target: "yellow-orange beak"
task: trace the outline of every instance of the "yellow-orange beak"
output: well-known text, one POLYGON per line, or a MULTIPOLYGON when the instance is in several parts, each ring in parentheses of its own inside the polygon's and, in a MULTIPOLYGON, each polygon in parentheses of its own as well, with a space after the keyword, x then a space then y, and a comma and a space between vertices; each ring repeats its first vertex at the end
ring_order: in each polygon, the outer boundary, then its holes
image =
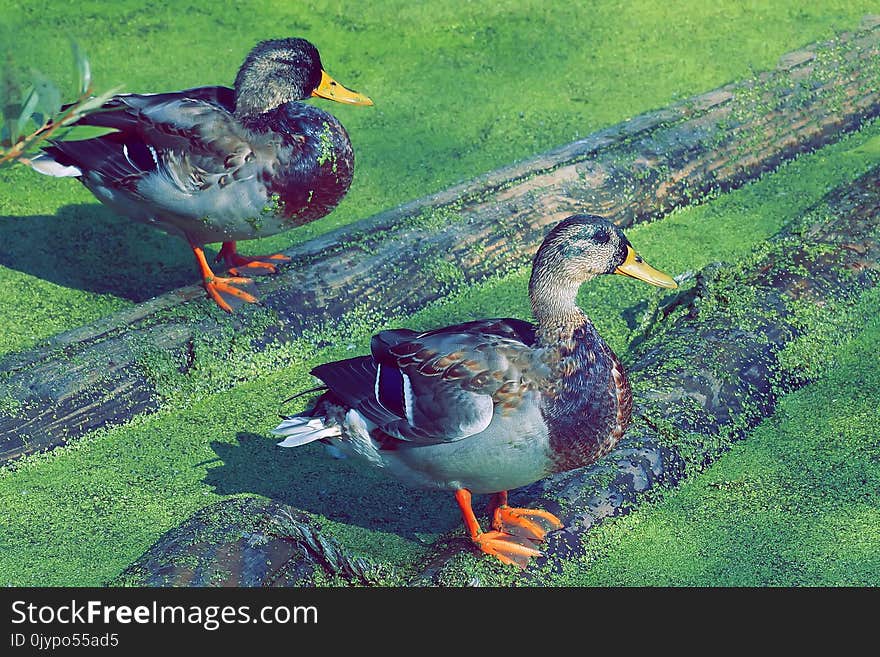
POLYGON ((343 103, 368 106, 373 105, 373 101, 368 97, 352 90, 348 89, 337 82, 322 69, 322 77, 319 86, 312 92, 312 96, 316 96, 343 103))
POLYGON ((614 271, 615 274, 619 274, 635 278, 655 286, 666 288, 674 289, 678 287, 677 283, 668 275, 660 271, 655 269, 642 260, 642 259, 631 246, 627 246, 627 255, 624 263, 617 267, 614 271))

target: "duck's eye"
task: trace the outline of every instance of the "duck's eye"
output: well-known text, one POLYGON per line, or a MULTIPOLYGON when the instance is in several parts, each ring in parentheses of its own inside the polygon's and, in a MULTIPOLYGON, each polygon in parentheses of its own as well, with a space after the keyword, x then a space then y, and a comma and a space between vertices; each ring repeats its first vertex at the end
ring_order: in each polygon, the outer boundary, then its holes
POLYGON ((610 236, 608 232, 600 228, 596 231, 592 237, 592 242, 599 244, 607 244, 610 238, 610 236))

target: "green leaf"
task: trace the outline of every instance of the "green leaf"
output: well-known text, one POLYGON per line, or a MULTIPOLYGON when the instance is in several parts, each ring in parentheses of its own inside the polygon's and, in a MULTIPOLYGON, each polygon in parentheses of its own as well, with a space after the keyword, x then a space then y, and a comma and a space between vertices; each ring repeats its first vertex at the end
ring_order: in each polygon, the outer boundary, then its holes
POLYGON ((91 73, 89 63, 85 53, 76 41, 71 40, 71 46, 78 74, 79 84, 79 91, 81 95, 88 93, 91 83, 91 73))
POLYGON ((58 131, 52 138, 67 141, 78 141, 95 138, 107 134, 118 131, 117 129, 97 126, 76 125, 58 131))
POLYGON ((39 94, 35 87, 31 86, 28 91, 22 104, 20 113, 15 124, 15 134, 13 141, 23 132, 28 124, 32 120, 32 116, 39 102, 39 94))

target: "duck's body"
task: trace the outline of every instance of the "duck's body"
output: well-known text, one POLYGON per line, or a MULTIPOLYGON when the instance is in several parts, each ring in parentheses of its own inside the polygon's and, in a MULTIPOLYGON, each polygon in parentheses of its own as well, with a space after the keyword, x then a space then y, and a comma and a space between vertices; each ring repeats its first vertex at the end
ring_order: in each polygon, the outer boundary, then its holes
POLYGON ((96 139, 57 143, 45 149, 55 162, 82 170, 80 180, 97 198, 125 216, 155 226, 196 244, 244 240, 273 235, 324 216, 337 206, 350 187, 353 169, 353 151, 346 131, 334 116, 317 107, 301 103, 287 103, 263 114, 238 121, 231 120, 234 109, 232 89, 211 87, 166 94, 120 96, 106 104, 107 111, 84 118, 82 122, 119 130, 96 139), (213 144, 209 134, 222 134, 223 144, 213 144))
POLYGON ((595 461, 613 448, 629 424, 632 406, 631 389, 619 360, 574 301, 581 282, 601 273, 623 273, 663 287, 675 287, 673 280, 642 262, 618 228, 598 217, 577 215, 564 221, 550 233, 536 256, 529 290, 537 325, 515 319, 479 320, 422 333, 405 330, 383 331, 373 338, 370 356, 325 364, 312 370, 329 388, 307 415, 287 419, 274 432, 287 438, 281 445, 294 446, 320 439, 414 486, 454 491, 472 537, 484 551, 520 565, 538 552, 531 546, 549 529, 561 526, 556 518, 544 511, 507 508, 506 491, 595 461), (495 532, 481 533, 470 506, 470 493, 498 493, 500 502, 494 520, 495 532))
POLYGON ((493 493, 524 486, 554 473, 592 461, 607 452, 628 425, 631 408, 631 391, 619 361, 588 320, 563 341, 548 345, 538 344, 533 324, 508 318, 469 322, 421 334, 410 330, 384 331, 373 338, 372 355, 323 365, 312 370, 330 389, 317 406, 327 423, 346 427, 345 438, 329 441, 348 454, 364 458, 412 486, 455 491, 463 487, 476 494, 493 493), (363 381, 379 382, 371 392, 361 387, 363 381), (572 377, 562 377, 562 369, 575 367, 572 377), (575 346, 569 353, 568 341, 575 346))
POLYGON ((286 257, 244 258, 237 255, 235 241, 269 236, 324 216, 337 206, 352 182, 354 156, 347 132, 335 117, 322 109, 298 101, 313 94, 355 104, 371 104, 368 98, 342 88, 324 73, 315 47, 300 38, 259 43, 241 66, 235 89, 215 86, 161 94, 130 94, 113 97, 99 112, 85 116, 79 124, 111 128, 115 131, 86 141, 54 142, 33 164, 34 168, 50 175, 76 175, 97 198, 126 217, 153 225, 187 240, 196 254, 208 290, 224 309, 230 310, 223 293, 249 302, 256 299, 234 287, 236 279, 217 279, 207 265, 201 246, 223 241, 220 256, 231 266, 270 271, 286 257))

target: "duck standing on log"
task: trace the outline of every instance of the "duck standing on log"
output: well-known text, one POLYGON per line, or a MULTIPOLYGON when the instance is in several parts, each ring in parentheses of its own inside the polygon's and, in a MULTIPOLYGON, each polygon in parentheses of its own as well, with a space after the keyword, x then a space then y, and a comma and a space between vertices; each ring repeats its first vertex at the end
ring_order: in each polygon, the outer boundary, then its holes
POLYGON ((237 254, 236 241, 269 236, 323 217, 336 207, 347 192, 352 180, 354 157, 348 133, 331 113, 299 101, 315 96, 355 105, 372 105, 370 98, 341 86, 324 71, 317 48, 304 38, 290 38, 262 41, 249 52, 238 73, 233 87, 209 86, 168 93, 117 95, 99 110, 80 119, 77 124, 110 128, 114 131, 92 139, 54 142, 30 163, 35 170, 52 176, 76 176, 96 197, 122 215, 153 225, 187 240, 196 257, 207 293, 228 313, 236 301, 255 303, 257 297, 241 288, 252 283, 242 273, 276 273, 276 265, 290 260, 281 254, 247 257, 237 254), (223 242, 216 261, 224 260, 232 277, 216 277, 208 263, 202 246, 216 242, 223 242))
POLYGON ((575 301, 581 284, 601 274, 623 274, 666 289, 678 287, 672 278, 644 263, 617 225, 595 215, 572 215, 551 229, 534 257, 528 295, 537 325, 518 319, 490 319, 467 322, 421 333, 406 329, 388 330, 373 336, 370 355, 320 365, 311 371, 327 388, 309 412, 286 419, 271 433, 285 437, 280 446, 297 446, 320 440, 411 485, 453 492, 472 540, 481 550, 507 563, 524 567, 547 532, 562 526, 559 520, 547 511, 508 507, 507 491, 558 473, 593 463, 611 450, 627 429, 632 409, 632 390, 619 360, 575 301), (471 494, 495 494, 492 531, 482 532, 471 505, 471 494))

